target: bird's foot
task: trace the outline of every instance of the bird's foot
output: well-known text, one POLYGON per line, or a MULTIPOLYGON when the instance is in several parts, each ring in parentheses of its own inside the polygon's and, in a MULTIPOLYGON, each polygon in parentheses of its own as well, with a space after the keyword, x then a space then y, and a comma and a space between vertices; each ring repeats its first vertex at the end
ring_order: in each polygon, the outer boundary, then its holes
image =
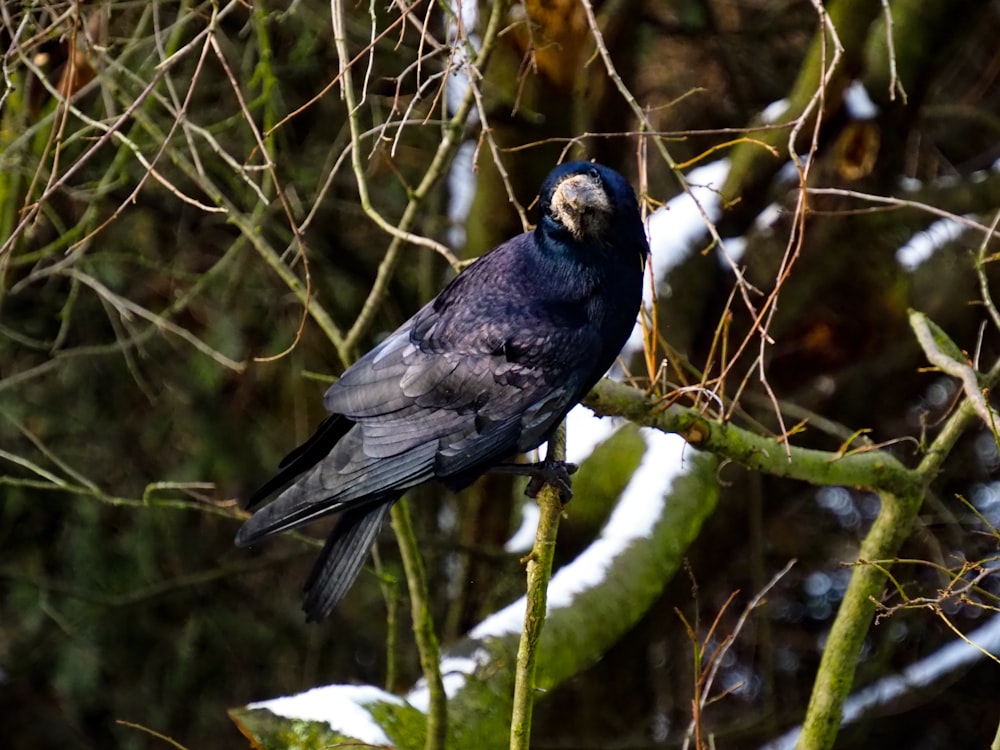
POLYGON ((572 497, 571 477, 578 469, 578 465, 568 462, 547 460, 543 462, 519 464, 500 464, 491 469, 492 473, 511 474, 529 477, 530 480, 525 490, 525 495, 533 499, 537 497, 543 485, 548 484, 557 490, 563 503, 567 503, 572 497))

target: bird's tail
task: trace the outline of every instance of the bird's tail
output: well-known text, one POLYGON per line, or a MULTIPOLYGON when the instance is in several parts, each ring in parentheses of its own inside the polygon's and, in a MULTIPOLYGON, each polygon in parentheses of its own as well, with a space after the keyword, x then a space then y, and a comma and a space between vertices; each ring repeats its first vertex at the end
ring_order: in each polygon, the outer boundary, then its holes
POLYGON ((358 507, 350 508, 342 513, 326 542, 310 574, 305 586, 306 595, 303 607, 307 615, 307 622, 319 622, 328 617, 355 581, 380 530, 392 505, 399 499, 400 495, 392 495, 358 507))

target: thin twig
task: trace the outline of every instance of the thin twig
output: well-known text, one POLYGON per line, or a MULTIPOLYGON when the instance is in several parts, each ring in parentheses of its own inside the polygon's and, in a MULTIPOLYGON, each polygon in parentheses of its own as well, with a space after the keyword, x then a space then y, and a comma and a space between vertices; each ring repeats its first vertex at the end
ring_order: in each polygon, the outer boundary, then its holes
POLYGON ((886 40, 890 72, 889 91, 889 97, 890 101, 895 101, 897 89, 901 97, 904 107, 908 102, 908 98, 905 90, 898 76, 893 32, 894 28, 894 23, 891 8, 888 0, 881 0, 885 20, 886 34, 886 40))
POLYGON ((987 402, 979 381, 979 376, 962 358, 961 353, 945 334, 924 315, 915 311, 911 311, 909 321, 916 338, 929 362, 947 374, 959 380, 967 401, 987 427, 995 432, 1000 416, 987 402))
POLYGON ((980 245, 977 252, 975 265, 980 285, 980 292, 982 300, 995 327, 1000 331, 1000 315, 990 293, 988 280, 985 267, 987 262, 986 251, 990 239, 994 234, 1000 220, 1000 210, 995 215, 987 233, 980 245))
POLYGON ((67 275, 77 279, 92 289, 115 308, 124 319, 133 314, 149 321, 161 329, 170 332, 186 341, 199 351, 208 356, 221 365, 235 372, 242 372, 247 365, 243 362, 238 362, 219 352, 204 342, 187 329, 180 326, 128 299, 116 294, 95 278, 75 268, 67 269, 67 275))
POLYGON ((712 684, 723 662, 723 658, 744 627, 751 614, 764 604, 767 596, 770 592, 791 569, 798 562, 793 558, 779 571, 766 584, 745 607, 732 631, 731 636, 723 645, 720 651, 714 660, 709 673, 706 678, 702 698, 704 707, 708 702, 712 684))
MULTIPOLYGON (((655 132, 646 112, 625 84, 618 73, 603 37, 591 0, 581 0, 594 41, 609 77, 638 120, 643 126, 640 136, 655 132)), ((709 216, 666 147, 664 139, 655 137, 652 142, 662 158, 676 178, 681 188, 691 199, 703 221, 714 245, 721 248, 725 245, 714 223, 709 216)), ((741 296, 751 314, 755 314, 755 307, 748 294, 749 284, 744 281, 742 270, 729 258, 728 253, 724 255, 741 286, 741 296)))
POLYGON ((961 224, 968 228, 985 233, 988 238, 1000 238, 1000 231, 997 231, 996 225, 990 228, 972 218, 954 213, 927 203, 890 196, 872 194, 859 191, 837 188, 818 188, 808 187, 807 192, 812 195, 824 195, 849 197, 874 203, 884 204, 899 208, 911 208, 926 212, 939 217, 949 219, 961 224))
MULTIPOLYGON (((375 280, 360 313, 345 339, 346 349, 353 350, 367 331, 399 261, 403 242, 428 246, 441 253, 442 245, 412 233, 408 230, 414 223, 426 197, 446 171, 459 147, 474 101, 472 90, 468 91, 443 130, 442 141, 418 186, 412 190, 408 204, 399 221, 394 224, 387 221, 373 208, 368 191, 367 177, 360 160, 359 133, 356 98, 353 90, 351 70, 345 67, 340 75, 341 87, 349 112, 348 119, 353 147, 351 156, 362 206, 366 213, 377 225, 393 237, 380 266, 375 280)), ((482 73, 495 47, 505 13, 505 3, 499 2, 493 4, 487 25, 480 41, 478 51, 469 64, 470 69, 482 73)), ((334 29, 334 40, 342 66, 348 63, 342 4, 339 0, 331 0, 334 29)), ((475 84, 470 73, 470 86, 475 84)))
MULTIPOLYGON (((65 186, 70 178, 86 165, 93 156, 97 154, 112 137, 125 138, 120 131, 132 121, 132 116, 138 112, 169 69, 180 62, 209 31, 207 28, 200 32, 183 48, 169 58, 169 65, 161 63, 150 80, 138 94, 133 97, 125 111, 110 125, 99 124, 104 133, 57 178, 49 184, 46 189, 26 210, 11 234, 0 247, 0 256, 5 254, 34 220, 46 202, 59 190, 65 186)), ((54 97, 58 97, 75 116, 90 120, 76 108, 70 109, 73 99, 83 94, 84 90, 77 92, 70 98, 64 99, 43 73, 36 77, 54 97)), ((37 69, 33 62, 25 53, 24 47, 19 45, 16 49, 22 64, 30 70, 37 69)), ((217 22, 241 3, 235 0, 219 10, 215 17, 217 22)), ((141 156, 136 148, 137 157, 141 156)))

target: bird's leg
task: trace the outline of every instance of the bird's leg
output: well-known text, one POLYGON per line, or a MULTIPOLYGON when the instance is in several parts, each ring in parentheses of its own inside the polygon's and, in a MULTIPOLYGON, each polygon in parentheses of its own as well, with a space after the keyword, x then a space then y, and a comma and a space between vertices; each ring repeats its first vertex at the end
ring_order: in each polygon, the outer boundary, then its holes
POLYGON ((562 461, 551 461, 545 460, 537 463, 522 463, 498 464, 490 469, 488 473, 509 474, 529 477, 530 480, 525 490, 526 497, 536 498, 543 484, 550 484, 558 490, 564 504, 572 498, 572 490, 570 476, 578 470, 578 466, 573 463, 562 461))

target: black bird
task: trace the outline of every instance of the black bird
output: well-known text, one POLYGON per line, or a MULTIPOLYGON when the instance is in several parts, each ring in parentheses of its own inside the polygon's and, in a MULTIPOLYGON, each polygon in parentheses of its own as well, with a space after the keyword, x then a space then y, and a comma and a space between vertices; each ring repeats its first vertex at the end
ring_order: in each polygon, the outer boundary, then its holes
POLYGON ((457 491, 513 455, 533 450, 548 438, 568 412, 611 366, 633 329, 641 301, 644 267, 649 250, 634 191, 622 175, 600 164, 573 162, 556 167, 545 179, 540 192, 540 221, 534 231, 520 234, 479 258, 416 314, 343 373, 325 394, 324 405, 330 413, 311 438, 283 459, 279 472, 249 499, 249 508, 300 475, 304 475, 246 521, 235 542, 240 547, 331 513, 340 515, 307 581, 304 608, 311 622, 326 618, 354 582, 392 506, 409 489, 434 478, 457 491))

